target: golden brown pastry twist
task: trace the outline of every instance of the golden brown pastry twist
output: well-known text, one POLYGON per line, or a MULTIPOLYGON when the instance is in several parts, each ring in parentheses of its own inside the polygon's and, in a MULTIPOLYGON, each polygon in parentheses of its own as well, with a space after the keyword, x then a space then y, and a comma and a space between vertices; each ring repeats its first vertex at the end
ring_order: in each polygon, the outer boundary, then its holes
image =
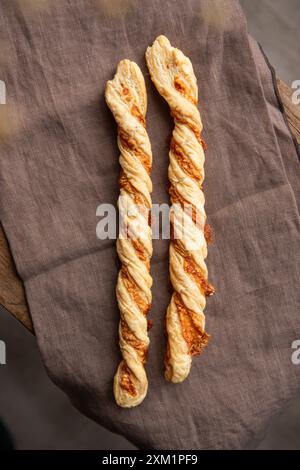
POLYGON ((151 146, 145 126, 145 119, 147 104, 147 99, 144 78, 137 64, 128 60, 122 60, 119 64, 114 79, 107 82, 105 94, 107 103, 114 116, 118 126, 118 144, 120 151, 120 164, 122 168, 120 178, 120 194, 118 205, 123 225, 126 229, 119 236, 117 243, 117 250, 122 266, 119 273, 116 291, 120 311, 119 342, 123 358, 119 366, 114 379, 114 393, 117 404, 123 407, 131 407, 140 404, 146 396, 148 383, 144 366, 149 344, 147 315, 151 305, 151 293, 152 279, 150 275, 150 260, 152 253, 151 229, 149 223, 149 211, 151 207, 151 196, 152 186, 150 175, 152 160, 151 146))
POLYGON ((158 91, 168 103, 175 123, 169 154, 170 162, 169 168, 170 192, 172 207, 170 216, 173 232, 173 236, 170 246, 170 276, 174 291, 166 316, 166 326, 168 341, 165 363, 166 368, 165 377, 172 382, 181 382, 188 376, 191 366, 192 356, 200 353, 210 338, 205 331, 205 317, 203 312, 206 304, 206 296, 211 295, 214 291, 207 279, 208 275, 205 259, 207 255, 207 238, 208 228, 204 206, 205 201, 202 185, 204 178, 204 143, 201 137, 202 125, 200 114, 197 108, 198 100, 198 87, 191 62, 180 50, 173 48, 166 37, 160 35, 147 50, 146 58, 151 77, 158 91))

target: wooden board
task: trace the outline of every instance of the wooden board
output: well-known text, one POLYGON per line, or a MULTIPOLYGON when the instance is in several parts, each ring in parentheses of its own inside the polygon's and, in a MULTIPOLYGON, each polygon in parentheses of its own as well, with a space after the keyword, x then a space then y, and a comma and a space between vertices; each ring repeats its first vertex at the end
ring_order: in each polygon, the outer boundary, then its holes
MULTIPOLYGON (((15 316, 26 328, 33 332, 33 327, 29 311, 27 304, 23 285, 17 274, 11 254, 3 231, 0 226, 0 304, 6 308, 8 312, 15 316)), ((300 105, 296 105, 292 103, 292 98, 293 90, 280 80, 278 80, 278 86, 283 103, 292 133, 300 145, 300 105)))
POLYGON ((285 110, 286 115, 291 129, 292 133, 296 139, 300 146, 300 104, 297 105, 292 103, 292 96, 295 91, 288 87, 284 82, 279 79, 277 81, 280 94, 285 110))
POLYGON ((23 284, 17 275, 15 267, 7 241, 1 226, 0 228, 0 304, 3 306, 13 315, 26 326, 29 330, 33 332, 33 328, 26 300, 23 284))

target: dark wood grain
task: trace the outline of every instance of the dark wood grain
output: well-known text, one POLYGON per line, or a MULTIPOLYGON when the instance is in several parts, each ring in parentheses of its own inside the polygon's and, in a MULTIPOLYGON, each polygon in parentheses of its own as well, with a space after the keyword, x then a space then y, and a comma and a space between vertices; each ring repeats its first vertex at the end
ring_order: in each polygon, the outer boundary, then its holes
POLYGON ((1 227, 0 228, 0 304, 6 308, 8 312, 15 316, 26 328, 33 332, 33 327, 26 300, 23 284, 18 276, 5 235, 1 227))
MULTIPOLYGON (((6 308, 8 312, 14 316, 29 330, 34 333, 33 327, 26 299, 23 285, 17 274, 13 260, 3 231, 0 226, 0 304, 6 308)), ((292 98, 293 90, 280 80, 278 80, 278 86, 289 124, 293 134, 300 145, 300 105, 296 105, 292 103, 292 98)))
POLYGON ((292 132, 298 143, 300 144, 300 104, 297 105, 292 103, 292 96, 295 90, 293 90, 285 84, 282 80, 278 79, 277 81, 280 94, 285 110, 288 121, 292 132))

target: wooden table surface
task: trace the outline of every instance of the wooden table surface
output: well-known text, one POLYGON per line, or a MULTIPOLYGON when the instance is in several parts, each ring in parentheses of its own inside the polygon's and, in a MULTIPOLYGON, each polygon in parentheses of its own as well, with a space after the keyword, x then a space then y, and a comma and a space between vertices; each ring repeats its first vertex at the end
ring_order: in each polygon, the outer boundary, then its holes
MULTIPOLYGON (((26 328, 32 332, 34 332, 32 323, 25 295, 23 284, 17 275, 12 257, 3 231, 0 226, 0 304, 5 307, 7 311, 17 318, 26 328)), ((293 90, 280 80, 278 80, 278 86, 283 104, 284 106, 291 130, 300 145, 300 107, 292 103, 292 98, 293 90)))

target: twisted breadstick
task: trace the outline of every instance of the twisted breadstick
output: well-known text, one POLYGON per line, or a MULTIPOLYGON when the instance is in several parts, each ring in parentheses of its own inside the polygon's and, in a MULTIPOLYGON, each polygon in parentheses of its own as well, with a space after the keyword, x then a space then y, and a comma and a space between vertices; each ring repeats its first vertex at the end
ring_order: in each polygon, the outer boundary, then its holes
POLYGON ((198 100, 198 91, 196 79, 191 62, 181 51, 172 47, 166 37, 160 35, 146 53, 147 64, 153 81, 159 92, 168 103, 175 123, 169 154, 170 162, 169 168, 170 192, 172 207, 170 218, 173 231, 173 236, 170 246, 170 276, 174 291, 166 316, 166 326, 168 341, 165 363, 166 368, 165 377, 172 382, 181 382, 188 376, 191 366, 192 356, 200 353, 208 341, 209 336, 205 331, 205 317, 203 311, 206 304, 206 297, 214 292, 213 287, 208 283, 205 259, 207 255, 207 241, 209 229, 207 225, 204 207, 205 200, 202 185, 204 178, 204 144, 201 138, 202 124, 197 106, 198 100))
POLYGON ((122 168, 120 179, 120 194, 118 205, 123 224, 126 228, 126 233, 120 233, 117 243, 117 250, 122 266, 118 278, 116 292, 120 312, 119 341, 123 359, 119 366, 114 379, 114 393, 117 404, 123 407, 132 407, 141 403, 146 396, 148 385, 147 377, 144 367, 149 344, 147 314, 151 305, 151 293, 152 279, 150 275, 150 260, 152 253, 151 230, 149 224, 149 211, 151 207, 151 196, 152 186, 150 175, 152 160, 151 146, 145 127, 145 119, 147 104, 146 88, 143 76, 139 68, 135 63, 128 60, 123 60, 118 64, 117 72, 113 80, 107 82, 105 94, 107 103, 118 125, 118 144, 120 151, 120 164, 122 168))

